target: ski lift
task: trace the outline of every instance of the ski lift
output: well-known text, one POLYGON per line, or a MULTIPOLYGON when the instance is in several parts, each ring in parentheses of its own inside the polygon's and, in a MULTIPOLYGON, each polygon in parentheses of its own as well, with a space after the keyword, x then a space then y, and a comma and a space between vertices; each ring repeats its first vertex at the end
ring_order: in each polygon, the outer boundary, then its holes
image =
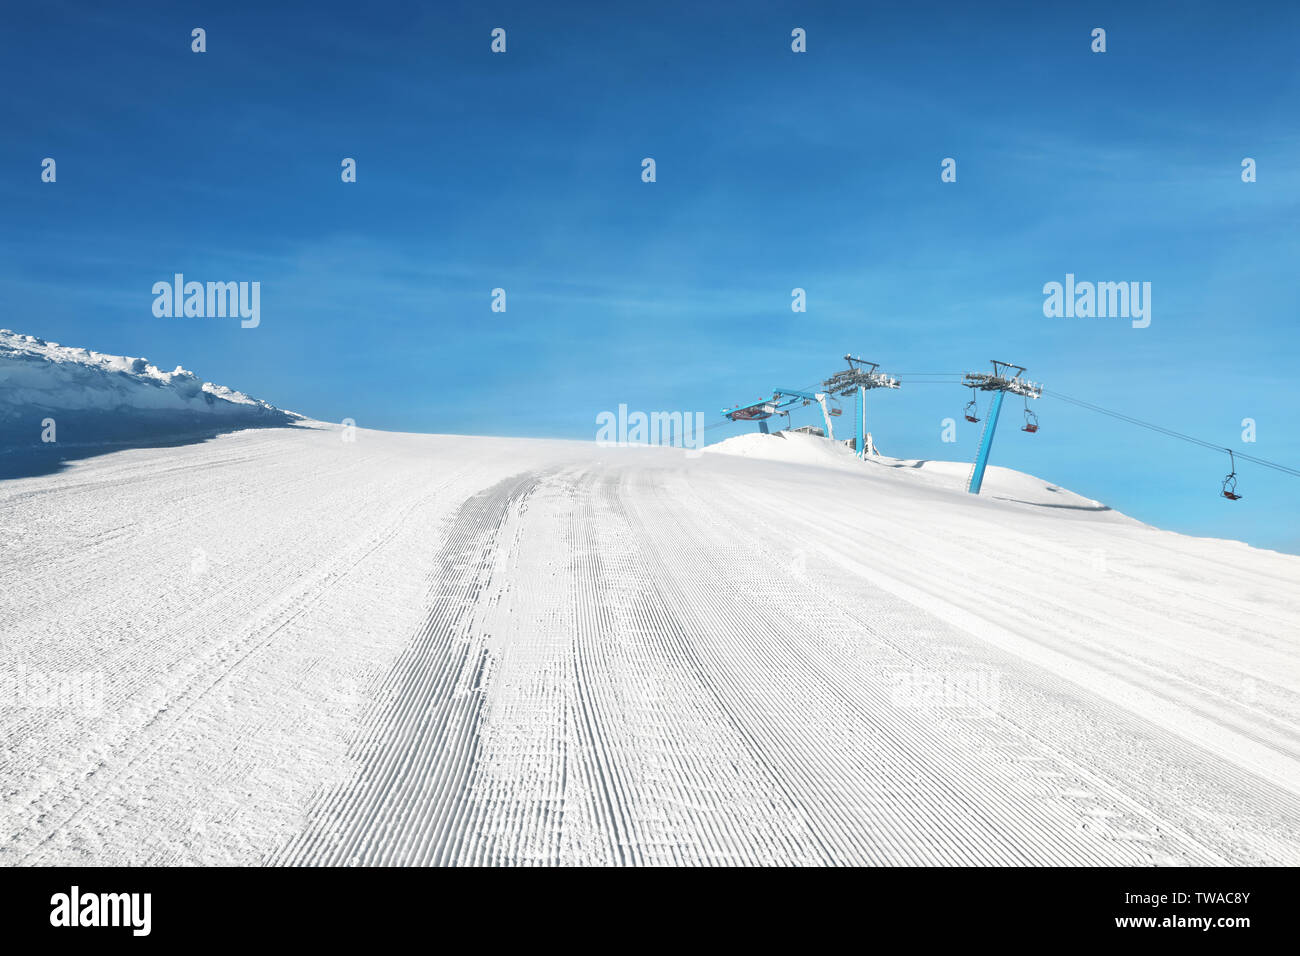
POLYGON ((1224 498, 1231 500, 1239 500, 1242 496, 1236 493, 1237 476, 1235 474, 1235 458, 1231 449, 1226 449, 1229 450, 1231 467, 1230 473, 1223 480, 1221 493, 1224 498))
POLYGON ((1022 431, 1029 433, 1036 433, 1039 428, 1038 420, 1036 414, 1030 410, 1027 403, 1029 398, 1025 398, 1025 423, 1022 427, 1022 431))
POLYGON ((980 421, 978 414, 976 399, 976 393, 974 388, 972 388, 972 399, 964 406, 964 417, 969 422, 976 423, 980 421))

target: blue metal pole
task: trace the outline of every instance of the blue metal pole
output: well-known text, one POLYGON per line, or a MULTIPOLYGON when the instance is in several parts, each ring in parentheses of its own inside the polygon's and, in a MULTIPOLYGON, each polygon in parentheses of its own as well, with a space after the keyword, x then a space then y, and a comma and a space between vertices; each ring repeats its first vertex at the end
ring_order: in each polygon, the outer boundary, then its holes
POLYGON ((859 386, 858 392, 856 434, 855 449, 859 459, 865 458, 865 404, 866 390, 864 386, 859 386))
POLYGON ((986 425, 981 438, 981 443, 975 461, 968 488, 969 493, 979 494, 990 453, 995 430, 997 425, 1001 407, 1005 392, 999 389, 994 394, 987 416, 986 425))
POLYGON ((767 421, 760 419, 758 423, 760 433, 765 434, 769 434, 769 429, 767 421))

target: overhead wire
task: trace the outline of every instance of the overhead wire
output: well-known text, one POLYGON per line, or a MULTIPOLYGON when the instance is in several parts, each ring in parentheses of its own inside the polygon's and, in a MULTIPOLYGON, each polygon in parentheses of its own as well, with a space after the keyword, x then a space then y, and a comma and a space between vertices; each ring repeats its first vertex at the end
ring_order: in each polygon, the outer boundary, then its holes
MULTIPOLYGON (((1059 399, 1080 408, 1094 412, 1217 452, 1226 452, 1239 459, 1295 477, 1300 477, 1300 469, 1258 457, 1230 447, 1214 443, 1158 424, 1145 421, 1129 414, 1105 408, 1094 403, 1050 389, 1043 389, 1042 395, 1059 399)), ((963 372, 898 372, 893 374, 905 384, 961 384, 963 372)), ((706 430, 733 423, 726 419, 719 422, 705 426, 706 430)), ((812 391, 818 383, 804 387, 801 391, 812 391)))
POLYGON ((1222 446, 1157 424, 1144 421, 1128 414, 1101 407, 1085 400, 1066 395, 1057 391, 1044 390, 1042 395, 1053 397, 1082 408, 1102 414, 1181 440, 1218 452, 1227 452, 1236 458, 1250 462, 1295 477, 1300 477, 1300 470, 1280 463, 1264 459, 1227 446, 1222 446))

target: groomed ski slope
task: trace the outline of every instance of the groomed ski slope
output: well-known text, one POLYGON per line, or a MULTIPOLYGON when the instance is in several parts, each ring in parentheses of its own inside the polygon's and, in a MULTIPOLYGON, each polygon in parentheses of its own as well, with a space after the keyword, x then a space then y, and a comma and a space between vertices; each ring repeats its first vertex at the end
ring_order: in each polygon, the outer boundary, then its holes
POLYGON ((232 433, 197 445, 126 450, 78 462, 58 473, 0 483, 0 671, 100 677, 100 700, 50 706, 28 689, 0 706, 0 864, 1122 864, 1300 864, 1300 558, 1156 530, 1033 478, 993 467, 978 499, 960 491, 968 465, 856 459, 818 438, 747 435, 693 458, 672 449, 603 449, 580 443, 356 432, 308 423, 232 433))

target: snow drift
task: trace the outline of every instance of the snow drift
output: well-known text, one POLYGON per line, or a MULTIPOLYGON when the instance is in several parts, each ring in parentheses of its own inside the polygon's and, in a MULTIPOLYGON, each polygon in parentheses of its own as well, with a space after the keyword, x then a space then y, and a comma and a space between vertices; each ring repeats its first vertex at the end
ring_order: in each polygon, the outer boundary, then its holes
POLYGON ((243 427, 289 424, 300 417, 228 388, 207 382, 180 366, 166 373, 142 358, 110 355, 81 348, 73 348, 7 330, 0 330, 0 448, 41 447, 48 420, 53 420, 55 444, 62 446, 180 438, 243 427))
MULTIPOLYGON (((883 477, 891 472, 910 489, 925 486, 952 491, 964 491, 972 467, 970 462, 908 459, 876 455, 860 460, 845 443, 794 431, 781 431, 768 434, 756 432, 737 435, 705 448, 706 453, 725 455, 861 473, 867 469, 883 477)), ((1100 502, 1080 495, 1032 475, 991 464, 986 471, 984 497, 1014 500, 1029 504, 1085 511, 1108 512, 1122 520, 1133 521, 1100 502)))

